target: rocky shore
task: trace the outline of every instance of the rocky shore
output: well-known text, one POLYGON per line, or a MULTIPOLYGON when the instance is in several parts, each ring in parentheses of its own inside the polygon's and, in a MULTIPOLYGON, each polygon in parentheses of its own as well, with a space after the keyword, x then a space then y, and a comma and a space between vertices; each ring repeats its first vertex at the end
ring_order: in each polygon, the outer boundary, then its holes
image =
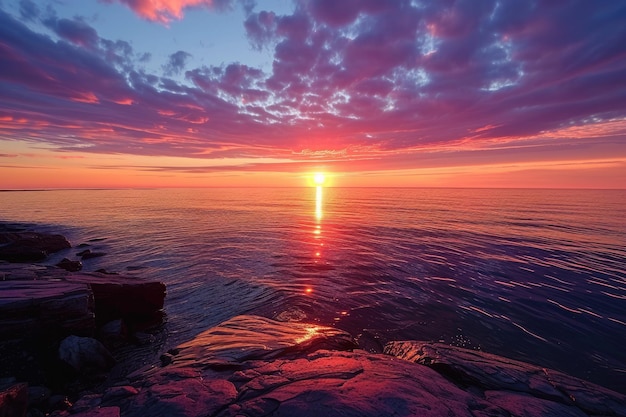
POLYGON ((129 369, 136 369, 141 363, 130 363, 152 359, 143 345, 155 345, 164 315, 163 306, 166 293, 165 284, 105 272, 80 272, 82 265, 80 258, 92 253, 88 244, 84 243, 75 248, 61 235, 35 232, 23 226, 0 224, 0 416, 39 416, 67 408, 84 393, 100 391, 129 369), (64 250, 71 259, 65 258, 55 266, 39 263, 47 260, 50 255, 64 250))
POLYGON ((164 284, 102 273, 69 272, 60 268, 28 263, 19 264, 0 262, 0 350, 13 356, 2 355, 0 390, 0 416, 233 416, 503 416, 626 416, 626 396, 556 371, 486 353, 425 341, 388 342, 382 354, 369 353, 359 347, 350 334, 335 328, 303 323, 281 322, 258 316, 238 316, 201 333, 193 339, 158 355, 141 367, 127 368, 110 379, 116 349, 148 338, 145 326, 154 326, 149 317, 161 311, 165 294, 164 284), (20 368, 47 368, 46 373, 20 373, 20 368), (55 373, 65 377, 51 383, 49 377, 55 373))

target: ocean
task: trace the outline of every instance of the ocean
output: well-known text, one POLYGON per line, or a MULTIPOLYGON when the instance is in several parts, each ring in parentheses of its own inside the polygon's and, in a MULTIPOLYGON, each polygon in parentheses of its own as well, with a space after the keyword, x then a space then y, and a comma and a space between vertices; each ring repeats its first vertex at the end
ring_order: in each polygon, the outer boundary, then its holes
MULTIPOLYGON (((388 340, 432 340, 497 354, 565 372, 626 394, 626 190, 607 190, 310 188, 276 188, 16 191, 0 193, 0 221, 32 223, 38 231, 55 231, 66 235, 74 245, 89 243, 94 251, 106 252, 105 256, 84 261, 84 270, 106 270, 165 282, 169 291, 166 301, 168 345, 173 346, 222 321, 239 314, 255 314, 285 320, 313 322, 349 330, 366 350, 379 351, 388 340)), ((76 258, 76 248, 51 257, 48 263, 54 263, 64 256, 76 258)))

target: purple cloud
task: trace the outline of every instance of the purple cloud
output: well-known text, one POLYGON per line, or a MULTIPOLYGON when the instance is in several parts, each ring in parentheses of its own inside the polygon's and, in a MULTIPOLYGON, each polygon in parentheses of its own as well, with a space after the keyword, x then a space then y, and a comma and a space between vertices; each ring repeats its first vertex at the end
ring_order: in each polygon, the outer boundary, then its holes
MULTIPOLYGON (((623 45, 626 38, 626 6, 619 3, 503 2, 494 0, 420 3, 406 0, 396 2, 311 0, 297 2, 292 15, 281 15, 263 10, 255 12, 253 2, 247 2, 244 26, 252 48, 268 50, 272 55, 272 68, 266 72, 240 62, 189 68, 189 54, 182 50, 172 54, 164 68, 166 77, 142 71, 139 61, 150 57, 135 51, 127 41, 103 39, 84 20, 49 18, 45 22, 60 40, 35 32, 0 9, 0 138, 11 138, 18 128, 22 139, 47 143, 64 150, 196 157, 275 156, 316 162, 323 158, 378 161, 382 167, 418 165, 415 155, 423 149, 483 149, 494 144, 528 140, 540 148, 555 152, 545 133, 562 131, 579 126, 600 126, 626 118, 626 50, 623 45), (184 75, 184 82, 173 76, 184 75)), ((160 12, 147 3, 127 0, 129 7, 153 21, 176 15, 194 2, 178 2, 173 10, 160 12)), ((231 7, 230 2, 196 2, 194 6, 231 7)), ((28 0, 22 0, 23 17, 36 15, 28 0)), ((494 158, 513 150, 491 151, 494 158)))
POLYGON ((167 64, 165 64, 163 68, 166 75, 173 75, 180 74, 184 69, 186 65, 187 60, 193 56, 185 51, 180 50, 170 55, 167 64))

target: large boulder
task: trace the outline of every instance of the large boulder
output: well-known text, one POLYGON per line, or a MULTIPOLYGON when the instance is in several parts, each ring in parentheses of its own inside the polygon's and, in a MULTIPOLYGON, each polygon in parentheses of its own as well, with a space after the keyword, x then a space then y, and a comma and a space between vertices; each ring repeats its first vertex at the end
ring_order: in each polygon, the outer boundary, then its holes
POLYGON ((96 320, 101 325, 114 320, 122 318, 129 323, 146 321, 151 319, 163 309, 166 292, 166 287, 162 282, 145 280, 117 275, 94 273, 88 274, 71 274, 64 278, 68 282, 79 284, 87 284, 91 289, 94 295, 96 320))
POLYGON ((71 366, 77 373, 86 375, 96 374, 108 371, 116 362, 110 352, 96 339, 71 335, 61 341, 58 352, 61 360, 71 366))

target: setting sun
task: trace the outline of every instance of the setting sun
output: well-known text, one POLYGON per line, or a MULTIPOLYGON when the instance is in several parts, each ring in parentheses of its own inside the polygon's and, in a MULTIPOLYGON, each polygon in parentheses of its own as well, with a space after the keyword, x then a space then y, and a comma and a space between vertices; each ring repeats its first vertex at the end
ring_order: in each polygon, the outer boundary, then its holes
POLYGON ((315 173, 313 177, 313 182, 314 180, 315 185, 320 186, 324 184, 325 180, 325 175, 322 173, 315 173))

